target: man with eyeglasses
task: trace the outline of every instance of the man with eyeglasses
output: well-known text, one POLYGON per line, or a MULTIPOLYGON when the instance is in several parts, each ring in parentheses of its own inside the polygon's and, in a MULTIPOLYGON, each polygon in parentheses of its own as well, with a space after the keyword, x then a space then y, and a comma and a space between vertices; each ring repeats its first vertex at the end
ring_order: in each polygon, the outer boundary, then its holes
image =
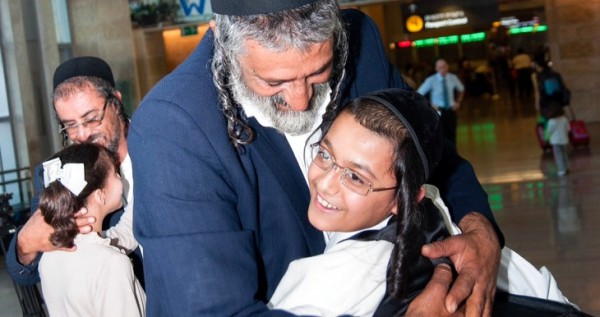
MULTIPOLYGON (((65 62, 56 69, 53 80, 53 106, 60 124, 59 132, 63 138, 63 145, 88 142, 100 144, 118 155, 123 183, 123 209, 108 216, 104 223, 104 228, 111 227, 103 233, 111 239, 114 245, 130 253, 138 248, 138 244, 133 235, 132 229, 133 213, 133 182, 131 162, 127 147, 127 135, 130 120, 124 109, 121 99, 122 95, 116 88, 112 72, 108 64, 102 59, 95 57, 76 57, 65 62)), ((42 252, 50 252, 57 249, 49 242, 49 237, 53 230, 44 220, 38 208, 39 196, 32 198, 31 208, 36 211, 13 239, 7 255, 7 264, 10 274, 17 283, 24 285, 32 285, 40 281, 37 266, 42 252)), ((85 207, 77 215, 76 221, 82 233, 90 232, 94 218, 85 216, 85 207)), ((132 253, 136 274, 143 283, 140 251, 132 253)), ((35 168, 35 178, 36 192, 40 193, 43 186, 41 165, 35 168)))
MULTIPOLYGON (((364 94, 388 87, 407 87, 387 59, 379 32, 374 22, 358 10, 340 10, 336 0, 220 0, 211 2, 215 20, 197 48, 185 61, 153 87, 134 114, 129 135, 129 146, 136 180, 134 234, 144 249, 144 266, 148 316, 194 316, 203 315, 240 316, 269 314, 266 304, 291 261, 324 252, 324 235, 310 225, 307 215, 309 195, 305 171, 305 145, 312 143, 311 134, 319 125, 323 114, 332 115, 337 105, 364 94)), ((485 193, 478 182, 469 163, 460 158, 451 146, 435 181, 452 208, 455 222, 459 223, 465 234, 442 242, 423 251, 431 257, 451 256, 458 259, 458 276, 451 290, 436 283, 423 294, 428 307, 444 307, 452 313, 465 302, 469 315, 490 314, 503 236, 494 221, 485 193)))

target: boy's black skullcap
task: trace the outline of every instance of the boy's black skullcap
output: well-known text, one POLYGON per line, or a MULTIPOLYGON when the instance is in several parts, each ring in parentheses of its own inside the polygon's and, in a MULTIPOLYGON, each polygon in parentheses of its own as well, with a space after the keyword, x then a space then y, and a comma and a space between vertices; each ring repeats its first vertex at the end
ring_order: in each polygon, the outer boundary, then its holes
POLYGON ((53 79, 53 89, 63 82, 71 78, 81 76, 86 76, 97 77, 106 80, 113 87, 115 87, 115 83, 112 71, 109 65, 103 60, 97 57, 87 56, 73 58, 67 61, 58 66, 58 67, 55 71, 53 79))
POLYGON ((279 12, 298 8, 302 6, 316 2, 318 0, 256 0, 252 1, 244 0, 217 0, 211 2, 212 10, 215 14, 238 16, 256 15, 279 12))
POLYGON ((413 91, 409 91, 398 88, 392 88, 374 92, 364 96, 360 99, 369 99, 377 102, 389 109, 392 112, 401 120, 409 133, 417 149, 427 179, 430 176, 441 159, 444 146, 444 139, 443 132, 440 121, 440 116, 425 97, 413 91))

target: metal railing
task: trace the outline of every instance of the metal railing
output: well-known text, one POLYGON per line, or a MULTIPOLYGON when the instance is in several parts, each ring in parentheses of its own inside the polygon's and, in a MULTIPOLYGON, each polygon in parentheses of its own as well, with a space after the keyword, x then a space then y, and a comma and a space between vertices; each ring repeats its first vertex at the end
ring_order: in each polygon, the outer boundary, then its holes
MULTIPOLYGON (((6 193, 10 192, 7 185, 17 184, 18 189, 16 193, 18 196, 18 203, 12 203, 13 214, 9 215, 15 220, 15 225, 19 225, 25 222, 29 212, 30 201, 32 196, 32 179, 30 175, 29 167, 25 167, 21 168, 8 170, 0 170, 0 193, 6 193), (9 175, 11 174, 17 174, 15 175, 9 175)), ((11 199, 13 198, 14 190, 11 194, 11 199)))

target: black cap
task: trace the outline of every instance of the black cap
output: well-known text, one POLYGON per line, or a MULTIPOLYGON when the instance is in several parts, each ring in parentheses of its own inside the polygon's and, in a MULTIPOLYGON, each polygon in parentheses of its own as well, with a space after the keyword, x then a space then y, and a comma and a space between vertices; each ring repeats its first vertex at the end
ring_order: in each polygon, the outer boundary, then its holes
POLYGON ((396 88, 378 91, 360 98, 373 100, 388 108, 403 122, 415 144, 421 160, 425 173, 426 179, 430 177, 432 172, 441 159, 443 151, 444 143, 443 131, 440 122, 440 117, 436 110, 430 106, 429 101, 423 96, 416 92, 396 88))
POLYGON ((217 0, 211 2, 212 11, 217 14, 238 16, 255 15, 279 12, 298 8, 302 6, 316 2, 318 0, 256 0, 252 1, 244 0, 217 0))
POLYGON ((82 57, 77 57, 69 60, 59 65, 54 74, 53 81, 53 89, 66 80, 74 77, 85 76, 97 77, 106 80, 113 87, 115 87, 115 83, 110 66, 103 60, 97 57, 87 56, 82 57))

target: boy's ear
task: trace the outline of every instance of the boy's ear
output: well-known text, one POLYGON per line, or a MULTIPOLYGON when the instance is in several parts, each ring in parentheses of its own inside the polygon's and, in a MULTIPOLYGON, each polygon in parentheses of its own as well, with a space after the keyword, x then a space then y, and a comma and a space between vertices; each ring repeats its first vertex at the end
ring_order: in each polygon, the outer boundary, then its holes
MULTIPOLYGON (((421 200, 425 197, 426 191, 425 187, 423 186, 422 186, 417 197, 417 202, 421 202, 421 200)), ((397 203, 394 203, 394 205, 391 210, 392 214, 397 215, 398 211, 398 208, 397 203)))
POLYGON ((216 21, 214 20, 210 20, 209 22, 209 26, 213 31, 213 33, 216 27, 216 21))
POLYGON ((393 215, 397 215, 398 213, 398 207, 397 202, 395 202, 391 210, 391 212, 393 215))
POLYGON ((423 185, 420 190, 417 198, 417 202, 421 202, 421 200, 425 197, 426 191, 425 187, 423 185))

